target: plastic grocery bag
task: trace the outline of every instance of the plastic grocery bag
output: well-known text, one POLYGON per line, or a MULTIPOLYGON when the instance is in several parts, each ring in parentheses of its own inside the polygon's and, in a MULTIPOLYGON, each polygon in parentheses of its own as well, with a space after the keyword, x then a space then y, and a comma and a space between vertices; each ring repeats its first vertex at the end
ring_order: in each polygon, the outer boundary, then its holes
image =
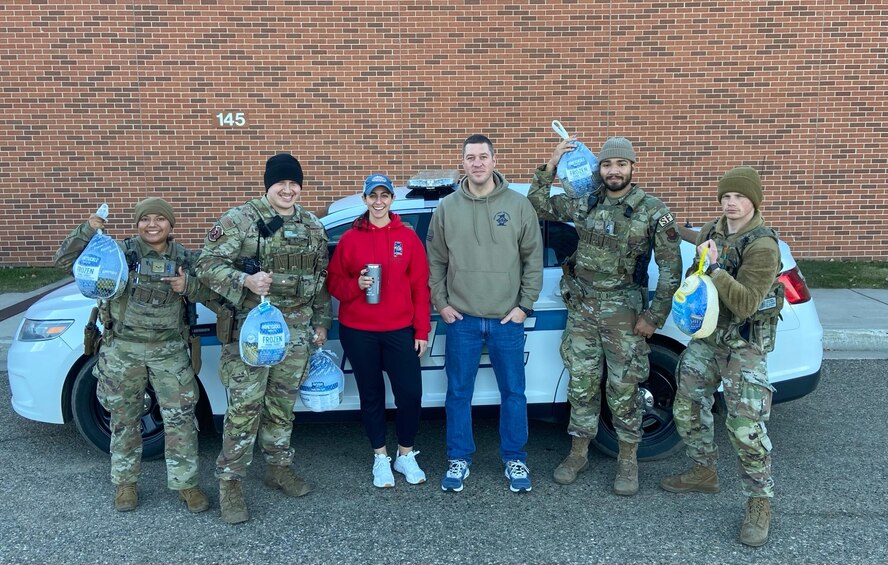
POLYGON ((256 367, 267 367, 275 365, 283 361, 286 355, 290 338, 290 333, 283 314, 262 296, 262 301, 248 313, 240 331, 239 347, 241 359, 248 365, 256 367))
POLYGON ((712 334, 716 327, 719 313, 718 292, 709 276, 705 274, 704 269, 707 255, 703 254, 700 259, 697 270, 686 278, 673 296, 672 307, 672 317, 677 327, 684 333, 694 338, 704 338, 712 334))
MULTIPOLYGON (((100 229, 91 239, 74 263, 73 268, 73 276, 80 291, 86 298, 101 299, 113 299, 120 295, 125 289, 128 278, 128 265, 124 254, 119 245, 111 237, 106 235, 100 229)), ((104 203, 95 213, 104 219, 107 219, 108 209, 104 203)))
POLYGON ((312 411, 319 412, 335 409, 341 404, 344 390, 344 374, 336 361, 337 355, 330 350, 318 349, 312 355, 309 362, 309 373, 307 378, 300 387, 299 392, 303 404, 312 411))
MULTIPOLYGON (((593 191, 602 182, 598 168, 598 158, 581 142, 575 140, 576 148, 572 151, 564 154, 559 161, 556 172, 567 195, 572 198, 581 198, 593 191)), ((553 120, 552 125, 553 130, 566 140, 570 138, 569 134, 558 120, 553 120)))

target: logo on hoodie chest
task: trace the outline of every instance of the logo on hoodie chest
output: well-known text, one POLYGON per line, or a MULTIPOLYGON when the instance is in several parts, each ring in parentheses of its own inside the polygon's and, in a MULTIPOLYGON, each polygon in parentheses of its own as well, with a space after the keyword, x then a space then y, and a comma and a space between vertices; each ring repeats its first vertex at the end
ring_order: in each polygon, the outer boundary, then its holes
POLYGON ((504 211, 500 211, 502 212, 498 212, 493 216, 497 226, 506 226, 509 221, 510 221, 510 217, 508 213, 504 211))
POLYGON ((397 258, 402 256, 403 254, 403 246, 401 241, 395 241, 393 244, 393 257, 397 258))

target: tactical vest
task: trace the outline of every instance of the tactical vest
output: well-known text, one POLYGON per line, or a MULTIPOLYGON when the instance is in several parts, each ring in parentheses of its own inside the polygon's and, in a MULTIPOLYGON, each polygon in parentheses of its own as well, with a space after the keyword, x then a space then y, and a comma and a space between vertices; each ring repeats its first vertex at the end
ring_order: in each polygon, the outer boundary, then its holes
POLYGON ((639 192, 637 197, 631 197, 618 206, 601 206, 596 194, 580 203, 580 213, 585 215, 585 222, 575 224, 581 244, 577 251, 577 274, 583 279, 590 279, 595 276, 621 279, 621 286, 639 285, 644 288, 646 297, 648 263, 651 257, 655 228, 652 222, 653 218, 634 212, 644 199, 644 194, 639 192), (583 253, 586 246, 590 253, 583 253))
MULTIPOLYGON (((261 270, 279 275, 288 275, 284 282, 274 282, 280 293, 273 292, 275 305, 282 309, 300 307, 311 303, 319 290, 323 287, 326 272, 321 272, 322 254, 327 254, 326 243, 322 226, 316 225, 311 216, 299 209, 288 220, 276 215, 267 222, 264 218, 262 199, 255 199, 247 202, 260 218, 256 221, 256 235, 254 240, 245 242, 241 249, 242 255, 238 260, 236 266, 247 272, 244 265, 254 259, 261 270)), ((247 308, 257 305, 259 300, 248 300, 244 303, 247 308)), ((242 227, 245 233, 252 233, 242 227)))
MULTIPOLYGON (((776 337, 776 329, 781 313, 785 298, 785 287, 778 277, 783 265, 781 263, 772 284, 755 313, 747 319, 741 319, 733 314, 731 323, 745 340, 760 345, 766 354, 774 350, 776 337)), ((760 226, 731 241, 726 240, 716 241, 719 246, 719 263, 725 271, 735 278, 742 262, 742 254, 749 243, 763 237, 769 237, 778 242, 778 233, 771 228, 760 226)), ((704 240, 712 239, 715 232, 715 224, 713 224, 704 240)))
POLYGON ((181 329, 185 324, 183 313, 183 297, 172 289, 169 282, 160 280, 165 277, 177 276, 178 268, 185 265, 186 252, 177 242, 169 242, 169 259, 141 257, 137 238, 127 238, 124 243, 126 249, 125 253, 130 269, 130 284, 126 294, 119 300, 120 306, 118 323, 134 328, 141 328, 153 331, 175 329, 181 329))

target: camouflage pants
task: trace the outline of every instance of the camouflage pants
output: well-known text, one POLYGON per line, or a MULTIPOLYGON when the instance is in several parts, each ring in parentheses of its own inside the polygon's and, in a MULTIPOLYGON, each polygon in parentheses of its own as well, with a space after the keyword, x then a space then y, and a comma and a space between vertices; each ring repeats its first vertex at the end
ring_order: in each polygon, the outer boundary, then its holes
POLYGON ((198 439, 194 421, 194 410, 200 394, 185 343, 178 340, 156 343, 136 343, 115 338, 113 342, 102 346, 94 373, 97 378, 97 396, 101 404, 111 415, 111 477, 113 483, 135 482, 139 479, 142 453, 141 424, 145 390, 149 381, 154 389, 164 423, 167 484, 170 489, 179 490, 196 486, 198 478, 198 439))
POLYGON ((768 382, 766 356, 751 347, 738 344, 726 345, 722 339, 723 333, 720 329, 706 340, 693 340, 683 354, 679 366, 679 386, 673 409, 676 426, 687 447, 687 455, 697 463, 703 465, 715 465, 717 458, 717 447, 715 443, 712 411, 714 395, 720 383, 724 386, 724 397, 727 408, 726 425, 731 443, 738 455, 744 493, 751 497, 773 497, 770 454, 772 449, 765 422, 769 419, 773 389, 768 382))
POLYGON ((216 478, 236 481, 246 476, 247 468, 252 461, 257 436, 267 464, 288 466, 292 462, 293 451, 290 447, 294 407, 299 387, 306 377, 313 331, 308 324, 310 311, 301 313, 295 324, 291 314, 287 316, 291 339, 286 356, 282 362, 271 367, 252 367, 241 361, 238 342, 223 346, 220 364, 220 378, 228 393, 228 408, 225 416, 222 448, 216 462, 216 478))
POLYGON ((613 416, 613 422, 619 441, 638 444, 641 440, 642 409, 638 401, 638 384, 646 380, 649 372, 649 347, 645 339, 632 333, 642 306, 640 292, 619 292, 597 299, 592 298, 568 300, 568 319, 562 338, 560 353, 570 376, 567 393, 571 411, 568 434, 581 437, 593 437, 597 434, 601 400, 600 385, 605 365, 607 369, 606 400, 613 416))

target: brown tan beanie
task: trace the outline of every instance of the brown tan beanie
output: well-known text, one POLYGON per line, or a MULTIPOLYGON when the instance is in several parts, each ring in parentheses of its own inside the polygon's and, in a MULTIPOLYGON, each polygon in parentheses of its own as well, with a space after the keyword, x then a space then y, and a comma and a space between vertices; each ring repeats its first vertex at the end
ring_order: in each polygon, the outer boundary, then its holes
POLYGON ((147 214, 156 214, 161 215, 169 221, 171 227, 175 227, 175 217, 171 205, 161 198, 152 197, 141 201, 135 206, 134 220, 137 225, 140 218, 147 214))
POLYGON ((758 210, 763 199, 763 194, 761 180, 756 170, 748 166, 739 166, 730 170, 719 180, 718 199, 720 202, 724 193, 733 192, 744 195, 754 204, 754 208, 758 210))
POLYGON ((599 162, 609 159, 625 159, 635 163, 637 162, 637 157, 630 140, 623 137, 611 137, 605 141, 598 156, 599 162))

